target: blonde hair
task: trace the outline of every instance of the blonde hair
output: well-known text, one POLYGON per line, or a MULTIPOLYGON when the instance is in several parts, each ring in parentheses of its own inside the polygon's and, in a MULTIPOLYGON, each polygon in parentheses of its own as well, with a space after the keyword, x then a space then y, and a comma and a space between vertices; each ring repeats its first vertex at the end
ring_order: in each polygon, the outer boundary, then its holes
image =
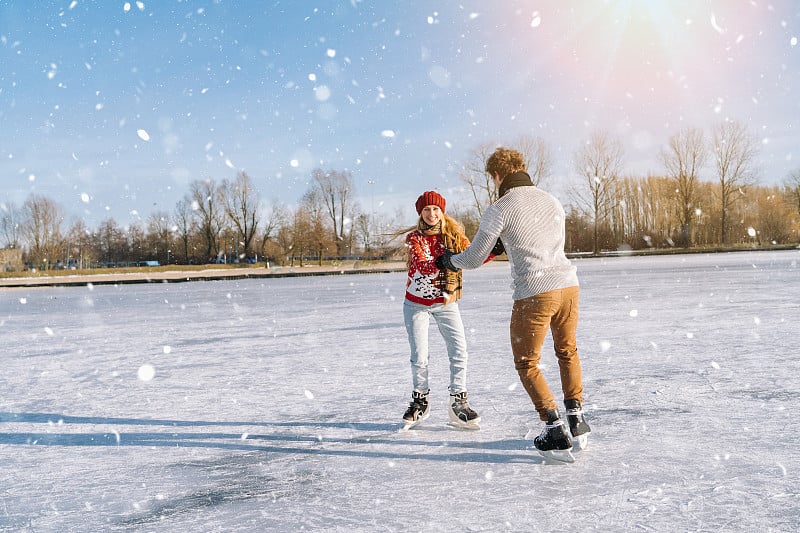
MULTIPOLYGON (((441 227, 441 233, 443 237, 445 247, 455 253, 461 253, 465 248, 463 243, 466 239, 465 230, 463 224, 451 217, 444 212, 441 227)), ((420 215, 416 228, 422 231, 428 227, 420 215)))
MULTIPOLYGON (((466 248, 464 244, 467 239, 464 226, 458 221, 443 212, 443 218, 441 224, 441 233, 446 248, 456 253, 460 253, 466 248)), ((397 231, 392 234, 393 238, 401 236, 417 230, 424 231, 430 227, 424 221, 420 214, 416 226, 407 227, 397 231)), ((407 254, 406 258, 408 263, 411 257, 407 254)))

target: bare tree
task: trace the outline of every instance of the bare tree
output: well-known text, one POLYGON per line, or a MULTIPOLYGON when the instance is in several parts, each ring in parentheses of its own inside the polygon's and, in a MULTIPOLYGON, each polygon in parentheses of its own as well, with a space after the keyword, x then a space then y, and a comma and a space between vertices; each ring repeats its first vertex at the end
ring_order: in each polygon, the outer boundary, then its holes
POLYGON ((304 266, 304 262, 307 252, 314 248, 312 240, 313 225, 309 211, 304 205, 297 207, 292 216, 290 244, 288 247, 291 257, 291 265, 294 266, 295 258, 299 259, 300 267, 304 266))
MULTIPOLYGON (((459 178, 466 184, 472 196, 475 208, 480 219, 484 210, 492 203, 497 200, 498 191, 495 189, 492 178, 485 171, 487 161, 496 148, 495 144, 482 143, 470 152, 459 174, 459 178)), ((551 150, 543 139, 526 135, 522 135, 508 146, 519 151, 523 156, 527 170, 534 185, 539 185, 552 174, 553 158, 551 150)))
POLYGON ((219 235, 222 229, 224 212, 222 206, 220 190, 212 179, 200 180, 190 183, 190 192, 192 200, 192 207, 197 224, 206 246, 205 261, 216 256, 219 250, 219 235))
POLYGON ((83 220, 78 220, 71 225, 67 233, 67 267, 74 263, 80 269, 85 268, 91 261, 95 259, 91 244, 92 239, 91 232, 86 226, 83 220), (70 261, 73 257, 78 261, 70 261))
MULTIPOLYGON (((796 215, 800 215, 800 169, 796 169, 789 174, 784 182, 783 193, 789 205, 793 206, 793 211, 796 215)), ((798 232, 798 239, 800 239, 800 232, 798 232)))
POLYGON ((98 229, 92 236, 94 242, 93 244, 98 261, 109 263, 119 261, 128 256, 128 243, 124 232, 113 218, 108 218, 102 222, 98 229))
POLYGON ((350 202, 354 192, 350 172, 326 171, 315 169, 312 176, 314 183, 313 187, 317 192, 330 220, 333 231, 333 238, 336 244, 337 255, 342 256, 349 241, 345 234, 346 226, 352 219, 352 209, 350 202))
POLYGON ((288 226, 291 216, 287 208, 278 202, 274 201, 269 211, 262 216, 264 223, 261 242, 261 252, 262 257, 266 257, 275 252, 276 245, 285 256, 288 252, 285 239, 288 234, 282 230, 288 226))
POLYGON ((127 261, 133 261, 138 262, 147 259, 154 258, 147 246, 145 229, 140 222, 134 222, 125 228, 129 252, 126 258, 127 261))
POLYGON ((22 210, 13 203, 0 204, 0 233, 4 242, 3 246, 9 248, 18 248, 20 243, 22 215, 22 210))
POLYGON ((619 140, 610 138, 609 133, 602 131, 597 131, 592 134, 589 140, 576 151, 574 158, 574 167, 582 180, 582 184, 572 192, 576 200, 593 218, 593 250, 596 255, 599 251, 599 232, 600 224, 612 212, 616 200, 615 196, 616 184, 623 162, 623 147, 619 140))
POLYGON ((260 201, 258 193, 254 186, 250 177, 245 171, 240 171, 233 182, 223 181, 222 194, 225 213, 236 229, 243 248, 239 258, 249 256, 252 244, 257 232, 259 223, 260 201))
POLYGON ((458 177, 467 185, 473 198, 474 206, 480 217, 485 209, 497 199, 497 192, 494 187, 492 179, 485 171, 486 162, 495 148, 495 144, 481 144, 469 153, 466 161, 462 167, 458 177))
POLYGON ((749 134, 745 125, 738 122, 724 122, 715 128, 712 143, 715 160, 715 169, 719 185, 721 226, 721 244, 725 244, 727 240, 728 217, 734 204, 744 196, 747 188, 756 182, 755 157, 757 153, 757 141, 749 134))
POLYGON ((291 257, 292 265, 294 260, 294 231, 297 220, 295 214, 286 208, 283 212, 284 218, 279 226, 275 235, 275 240, 282 256, 283 261, 291 257))
POLYGON ((753 187, 749 202, 755 204, 753 209, 748 209, 749 212, 755 212, 753 226, 756 231, 758 243, 775 244, 792 241, 792 220, 796 207, 788 202, 788 197, 782 191, 780 187, 774 186, 772 187, 753 187))
POLYGON ((708 151, 702 131, 692 128, 687 128, 669 139, 668 145, 661 153, 661 158, 667 171, 667 177, 673 181, 678 198, 678 215, 681 228, 682 245, 688 247, 692 246, 692 222, 695 218, 696 204, 696 186, 699 179, 698 171, 705 166, 708 155, 708 151))
POLYGON ((54 263, 58 259, 63 241, 61 226, 64 218, 61 207, 54 201, 44 196, 32 194, 25 202, 22 207, 23 217, 23 234, 29 245, 29 260, 34 262, 43 264, 54 263))
MULTIPOLYGON (((303 196, 301 208, 304 214, 307 225, 305 230, 306 234, 303 239, 308 248, 316 253, 318 261, 321 266, 325 250, 330 241, 326 236, 328 232, 325 223, 325 212, 329 213, 329 209, 324 197, 320 189, 315 187, 310 190, 303 196)), ((335 244, 338 253, 340 241, 336 239, 335 244)))
POLYGON ((355 232, 359 243, 361 247, 368 256, 371 252, 371 246, 373 237, 372 232, 371 217, 367 214, 361 213, 354 219, 354 232, 355 232))
POLYGON ((173 225, 182 249, 183 261, 189 263, 189 244, 193 226, 193 219, 192 202, 190 197, 186 196, 176 204, 175 210, 172 216, 173 225))
POLYGON ((542 138, 525 135, 521 135, 516 141, 512 143, 511 147, 516 149, 523 155, 529 174, 534 185, 539 186, 551 176, 554 159, 552 153, 548 145, 542 138))
POLYGON ((152 250, 154 259, 158 260, 166 264, 170 264, 170 256, 172 252, 172 224, 170 216, 167 212, 160 211, 152 214, 148 217, 146 239, 148 243, 148 252, 152 250))

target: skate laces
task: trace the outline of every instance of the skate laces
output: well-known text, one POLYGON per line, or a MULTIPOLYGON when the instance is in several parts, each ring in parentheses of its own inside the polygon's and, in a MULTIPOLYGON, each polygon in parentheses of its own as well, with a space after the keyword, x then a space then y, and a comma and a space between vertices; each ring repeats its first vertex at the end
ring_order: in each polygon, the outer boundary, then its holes
POLYGON ((428 393, 421 393, 413 392, 412 395, 411 406, 419 406, 423 409, 428 403, 428 393))
POLYGON ((451 395, 451 408, 454 414, 460 419, 466 422, 478 418, 477 412, 474 411, 469 404, 466 391, 451 395))
POLYGON ((545 441, 552 436, 552 434, 560 428, 562 428, 561 430, 562 432, 565 425, 562 419, 558 419, 552 422, 546 422, 544 427, 539 435, 534 441, 545 441))
POLYGON ((418 410, 423 411, 427 404, 427 403, 428 402, 423 399, 418 398, 414 398, 410 403, 410 407, 418 409, 418 410))
POLYGON ((466 393, 459 393, 452 396, 452 404, 454 409, 460 409, 466 411, 471 411, 471 407, 469 406, 466 393))
POLYGON ((546 422, 545 426, 542 432, 542 436, 546 435, 549 431, 554 430, 560 427, 564 427, 565 425, 563 420, 559 418, 557 420, 550 422, 546 422))

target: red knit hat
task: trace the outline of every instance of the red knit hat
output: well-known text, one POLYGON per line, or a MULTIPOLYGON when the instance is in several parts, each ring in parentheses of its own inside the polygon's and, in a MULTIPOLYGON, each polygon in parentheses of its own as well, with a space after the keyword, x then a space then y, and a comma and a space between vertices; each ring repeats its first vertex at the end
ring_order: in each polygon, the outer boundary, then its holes
POLYGON ((425 206, 432 205, 438 206, 445 213, 446 203, 445 198, 435 191, 425 191, 417 200, 415 206, 418 214, 420 214, 425 206))

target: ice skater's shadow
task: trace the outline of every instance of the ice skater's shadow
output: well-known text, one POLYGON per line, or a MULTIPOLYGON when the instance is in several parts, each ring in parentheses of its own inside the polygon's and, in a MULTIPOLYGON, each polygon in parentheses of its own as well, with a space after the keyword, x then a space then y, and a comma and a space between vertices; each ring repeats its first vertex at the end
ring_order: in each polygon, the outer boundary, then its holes
POLYGON ((193 421, 182 420, 68 416, 50 413, 16 413, 0 412, 0 423, 31 424, 47 424, 47 431, 25 432, 4 432, 0 424, 0 445, 154 447, 210 448, 281 454, 321 455, 491 463, 542 463, 543 459, 530 449, 530 441, 522 439, 505 439, 490 441, 449 439, 439 434, 433 438, 426 438, 423 433, 398 431, 400 425, 387 423, 310 421, 269 422, 193 421), (208 426, 238 428, 239 432, 175 431, 169 428, 194 428, 198 430, 208 426), (166 428, 161 431, 119 431, 118 426, 160 426, 166 428), (279 433, 253 433, 254 428, 279 428, 279 433), (102 430, 82 431, 74 426, 110 426, 102 430))

